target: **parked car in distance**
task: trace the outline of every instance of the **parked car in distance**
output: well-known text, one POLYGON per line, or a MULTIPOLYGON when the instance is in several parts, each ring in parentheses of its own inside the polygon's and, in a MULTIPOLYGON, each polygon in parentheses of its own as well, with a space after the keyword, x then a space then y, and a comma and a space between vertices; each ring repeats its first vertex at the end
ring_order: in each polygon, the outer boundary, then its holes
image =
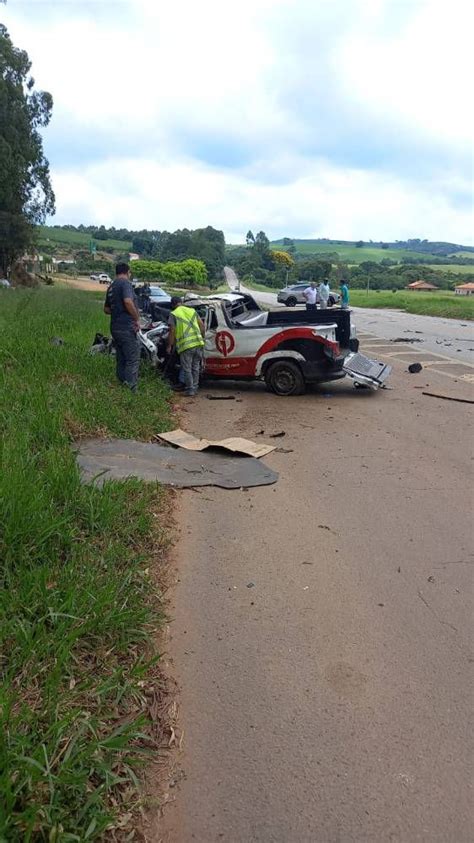
POLYGON ((99 273, 98 279, 101 284, 109 284, 111 283, 111 279, 109 275, 105 273, 101 273, 100 275, 99 273))
MULTIPOLYGON (((277 299, 278 302, 284 304, 288 307, 292 307, 298 304, 305 304, 305 300, 302 292, 308 287, 310 282, 298 282, 298 283, 285 287, 278 292, 277 299)), ((330 291, 328 306, 331 307, 340 302, 341 295, 338 292, 330 291)))
POLYGON ((99 280, 99 275, 93 273, 89 275, 90 280, 97 281, 99 280))
POLYGON ((149 285, 150 291, 150 295, 149 297, 151 302, 163 303, 165 301, 169 303, 171 301, 171 297, 162 288, 157 285, 149 285))

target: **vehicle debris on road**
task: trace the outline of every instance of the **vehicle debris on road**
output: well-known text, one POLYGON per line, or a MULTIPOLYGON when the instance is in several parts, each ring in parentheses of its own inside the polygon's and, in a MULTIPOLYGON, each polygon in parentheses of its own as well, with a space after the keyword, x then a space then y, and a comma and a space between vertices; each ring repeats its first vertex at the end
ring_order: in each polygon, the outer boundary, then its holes
POLYGON ((204 451, 210 448, 216 448, 228 450, 234 453, 243 454, 257 458, 264 456, 275 450, 276 446, 255 443, 250 440, 239 437, 232 437, 221 440, 212 441, 203 438, 199 438, 178 428, 172 431, 156 434, 156 437, 180 448, 184 448, 193 451, 204 451))
POLYGON ((131 477, 136 477, 149 482, 158 482, 178 488, 192 488, 196 486, 216 486, 228 489, 239 489, 272 484, 276 483, 279 475, 254 457, 204 452, 195 452, 183 449, 174 449, 154 443, 115 439, 90 439, 80 441, 76 451, 76 458, 80 471, 82 483, 100 487, 110 480, 126 480, 131 477))
POLYGON ((423 368, 421 364, 417 362, 413 363, 408 366, 408 371, 411 373, 419 373, 423 368))
POLYGON ((422 394, 427 396, 461 403, 474 404, 474 400, 465 398, 461 398, 453 396, 423 391, 422 394))

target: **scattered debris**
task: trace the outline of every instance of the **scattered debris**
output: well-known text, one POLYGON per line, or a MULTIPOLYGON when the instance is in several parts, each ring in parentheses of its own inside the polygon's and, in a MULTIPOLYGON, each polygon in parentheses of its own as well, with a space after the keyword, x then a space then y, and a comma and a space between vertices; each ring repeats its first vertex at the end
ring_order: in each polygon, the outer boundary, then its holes
POLYGON ((427 391, 423 391, 422 394, 427 396, 461 403, 474 404, 474 400, 472 399, 460 398, 452 396, 434 393, 432 393, 427 391))
POLYGON ((380 607, 384 607, 386 605, 383 603, 378 603, 379 608, 380 607))
POLYGON ((416 362, 417 363, 413 363, 408 366, 408 371, 411 373, 417 373, 421 371, 423 367, 420 363, 416 362))
POLYGON ((76 458, 80 469, 82 483, 95 485, 100 487, 109 480, 124 480, 131 477, 137 477, 149 482, 158 482, 180 488, 189 488, 197 486, 217 486, 222 488, 235 489, 274 484, 278 479, 278 474, 255 458, 218 453, 196 452, 185 450, 176 450, 154 443, 145 443, 132 440, 106 439, 81 440, 77 448, 76 458))
POLYGON ((198 438, 193 435, 178 428, 178 429, 171 431, 158 434, 155 437, 178 447, 193 451, 203 451, 209 448, 219 448, 257 458, 264 456, 275 450, 275 446, 263 444, 258 444, 246 439, 238 437, 233 437, 217 441, 213 441, 198 438))
POLYGON ((255 583, 251 581, 247 584, 247 588, 251 588, 255 587, 255 583))
POLYGON ((96 333, 89 353, 93 355, 101 353, 112 353, 113 347, 113 340, 110 338, 100 333, 96 333))
POLYGON ((234 395, 220 395, 206 394, 206 398, 209 400, 236 400, 234 395))
POLYGON ((278 438, 282 437, 286 435, 286 433, 285 431, 281 431, 273 434, 269 434, 269 438, 278 438))
POLYGON ((53 337, 50 339, 50 343, 55 346, 60 346, 64 345, 64 341, 62 338, 58 337, 53 337))
POLYGON ((293 449, 277 448, 275 450, 276 453, 285 453, 283 454, 293 453, 293 449))
POLYGON ((423 342, 423 340, 418 338, 408 338, 396 337, 398 338, 391 339, 390 342, 393 343, 419 343, 423 342))
POLYGON ((428 582, 433 583, 435 582, 435 580, 434 576, 429 576, 427 579, 428 582))

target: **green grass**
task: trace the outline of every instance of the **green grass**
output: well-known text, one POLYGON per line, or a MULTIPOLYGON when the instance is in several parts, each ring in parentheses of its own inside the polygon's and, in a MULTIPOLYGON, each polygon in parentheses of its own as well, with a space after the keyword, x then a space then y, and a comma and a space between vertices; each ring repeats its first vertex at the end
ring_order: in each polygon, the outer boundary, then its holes
POLYGON ((350 289, 350 304, 356 306, 374 308, 394 308, 403 310, 410 313, 468 320, 474 320, 474 297, 456 296, 453 292, 443 291, 432 293, 401 291, 393 293, 389 291, 371 291, 368 296, 365 290, 350 289))
POLYGON ((129 252, 132 242, 112 239, 102 240, 96 240, 91 234, 66 230, 56 227, 44 226, 40 226, 40 244, 48 242, 57 246, 59 252, 61 246, 78 249, 82 248, 88 250, 92 238, 97 245, 98 252, 103 248, 112 248, 121 253, 129 252))
POLYGON ((81 485, 71 445, 73 437, 93 434, 145 438, 169 425, 167 390, 151 371, 144 371, 136 396, 114 383, 113 358, 87 354, 96 330, 108 331, 98 297, 78 291, 43 288, 0 291, 0 420, 2 431, 0 458, 0 794, 0 841, 81 841, 98 839, 136 799, 137 770, 147 750, 158 752, 150 736, 148 705, 157 689, 158 668, 153 661, 150 635, 162 621, 162 607, 148 571, 152 554, 162 553, 166 538, 158 517, 165 504, 161 488, 134 480, 106 484, 102 490, 81 485), (49 341, 52 336, 62 337, 65 345, 55 346, 49 341))
MULTIPOLYGON (((446 275, 449 275, 449 273, 458 274, 472 275, 474 278, 474 265, 466 265, 444 264, 431 264, 433 265, 428 264, 429 268, 442 272, 446 275)), ((422 276, 423 271, 423 267, 420 267, 420 276, 422 276)))
MULTIPOLYGON (((297 252, 308 257, 316 253, 321 254, 338 252, 341 261, 353 264, 358 264, 364 261, 372 261, 379 262, 384 259, 389 259, 399 261, 404 257, 412 259, 416 257, 420 257, 420 253, 415 252, 403 249, 382 249, 378 247, 365 246, 358 248, 354 245, 346 245, 335 243, 319 243, 312 241, 299 240, 295 239, 294 241, 297 252)), ((282 249, 281 245, 273 243, 270 245, 274 249, 282 249)))

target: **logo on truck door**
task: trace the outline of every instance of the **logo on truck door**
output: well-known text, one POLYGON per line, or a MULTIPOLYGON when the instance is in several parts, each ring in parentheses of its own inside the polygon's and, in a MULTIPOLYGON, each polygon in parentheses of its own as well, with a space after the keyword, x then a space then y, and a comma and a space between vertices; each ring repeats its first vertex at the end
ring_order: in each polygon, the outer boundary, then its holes
POLYGON ((226 331, 219 331, 216 335, 215 340, 215 344, 217 349, 219 353, 226 357, 233 351, 235 346, 235 342, 234 338, 230 332, 226 331))

